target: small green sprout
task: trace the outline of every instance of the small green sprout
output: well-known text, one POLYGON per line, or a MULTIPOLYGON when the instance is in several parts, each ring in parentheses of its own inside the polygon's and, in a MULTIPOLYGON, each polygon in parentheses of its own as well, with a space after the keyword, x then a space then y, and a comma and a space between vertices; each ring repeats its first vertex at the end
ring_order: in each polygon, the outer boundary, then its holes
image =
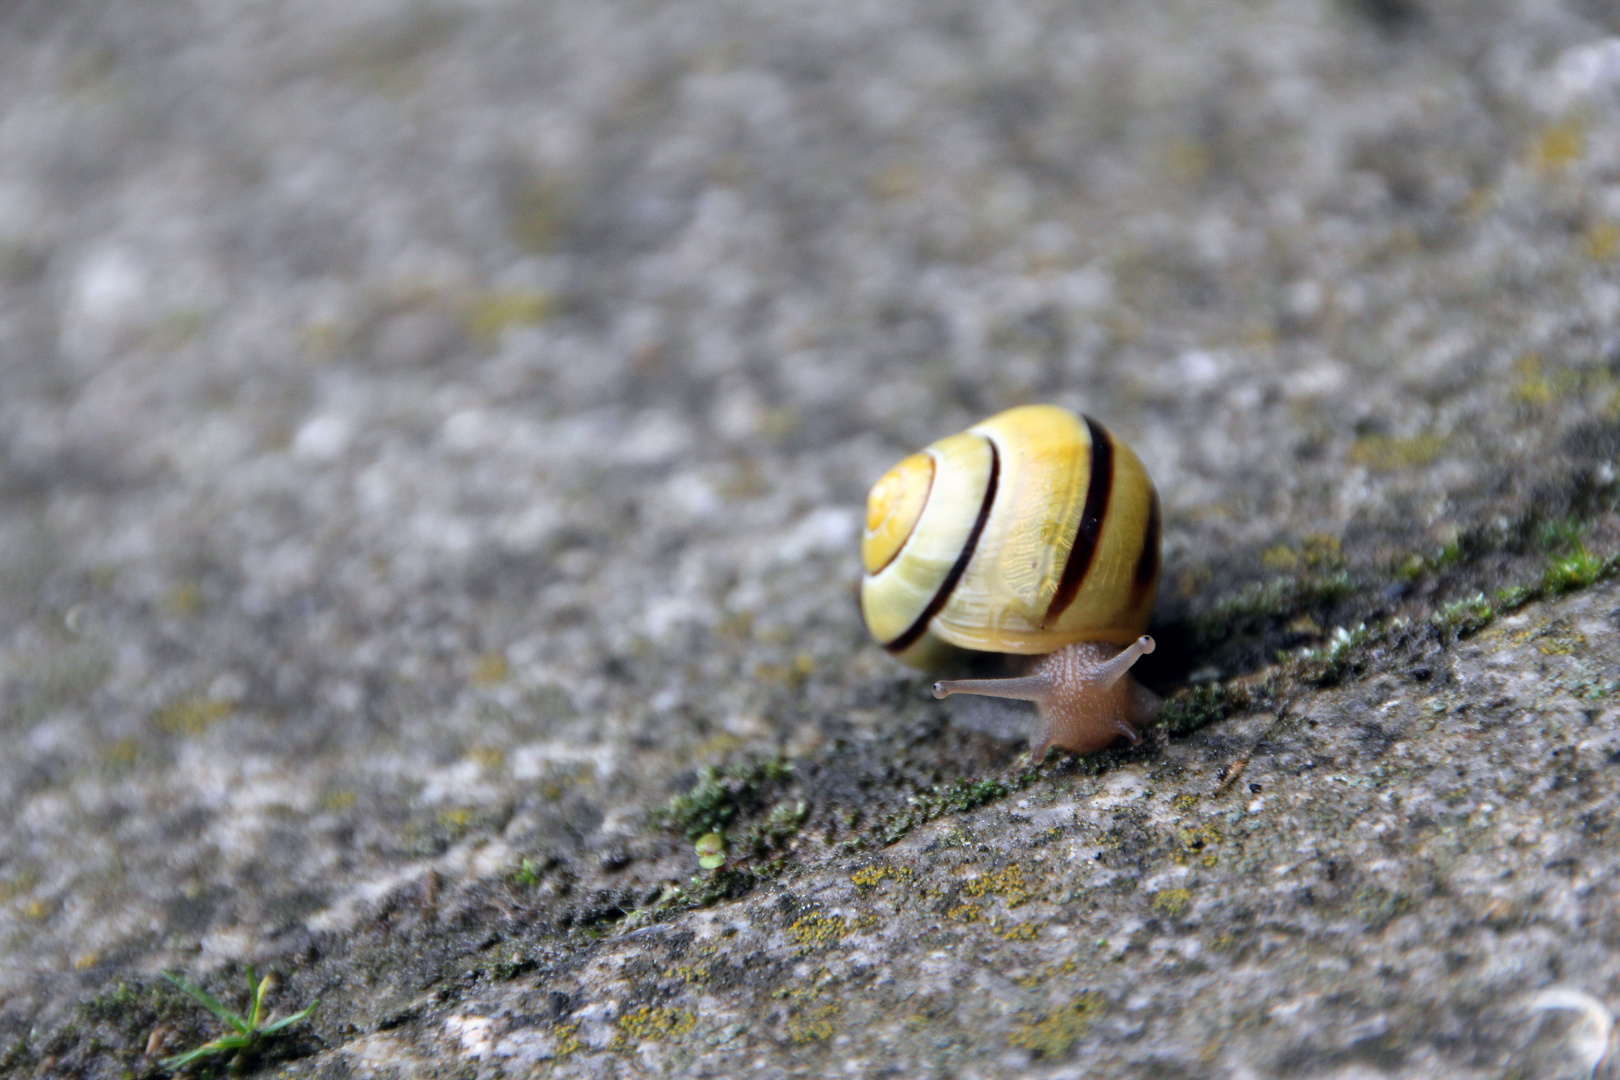
POLYGON ((699 866, 706 870, 714 870, 725 864, 726 852, 725 840, 721 834, 710 832, 699 838, 694 846, 699 859, 699 866))
POLYGON ((227 1007, 201 987, 178 972, 162 972, 165 978, 232 1028, 234 1032, 212 1040, 190 1051, 166 1058, 161 1063, 166 1070, 178 1071, 209 1057, 233 1052, 237 1055, 232 1066, 234 1072, 254 1048, 261 1037, 275 1034, 308 1017, 319 1004, 317 1000, 295 1014, 262 1024, 264 997, 272 982, 270 974, 260 978, 251 964, 246 970, 250 992, 248 1015, 244 1017, 227 1007))

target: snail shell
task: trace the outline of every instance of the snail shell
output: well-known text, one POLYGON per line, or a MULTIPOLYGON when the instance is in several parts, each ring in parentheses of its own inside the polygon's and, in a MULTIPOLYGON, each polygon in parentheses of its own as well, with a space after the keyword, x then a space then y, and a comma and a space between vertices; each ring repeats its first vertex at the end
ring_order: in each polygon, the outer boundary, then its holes
POLYGON ((869 494, 862 552, 865 573, 861 586, 862 613, 873 637, 900 660, 928 671, 957 666, 976 652, 1050 657, 1023 679, 939 683, 936 696, 960 691, 1037 700, 1044 724, 1038 754, 1050 744, 1085 753, 1125 736, 1133 741, 1153 702, 1125 673, 1136 657, 1154 647, 1144 634, 1156 597, 1160 566, 1161 512, 1157 494, 1137 454, 1098 423, 1055 406, 1035 405, 1007 410, 902 460, 877 481, 869 494))

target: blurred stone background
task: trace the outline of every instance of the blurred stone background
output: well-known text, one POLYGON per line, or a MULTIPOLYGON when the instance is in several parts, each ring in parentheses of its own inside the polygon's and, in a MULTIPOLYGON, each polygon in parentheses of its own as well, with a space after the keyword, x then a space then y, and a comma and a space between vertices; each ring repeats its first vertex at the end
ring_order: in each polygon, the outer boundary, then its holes
POLYGON ((1620 11, 1603 0, 902 0, 788 4, 479 0, 9 0, 0 12, 0 1071, 7 1075, 161 1076, 149 1039, 184 1050, 221 1030, 157 976, 179 968, 238 1005, 247 964, 276 971, 282 1013, 321 997, 319 1011, 247 1065, 266 1074, 326 1076, 1591 1076, 1606 1051, 1620 985, 1616 779, 1620 518, 1620 11), (866 640, 852 597, 864 490, 898 456, 1004 407, 1038 399, 1084 409, 1133 444, 1160 485, 1168 518, 1154 679, 1175 710, 1144 749, 1027 767, 1017 709, 940 702, 866 640), (692 840, 719 828, 728 865, 701 872, 692 840))

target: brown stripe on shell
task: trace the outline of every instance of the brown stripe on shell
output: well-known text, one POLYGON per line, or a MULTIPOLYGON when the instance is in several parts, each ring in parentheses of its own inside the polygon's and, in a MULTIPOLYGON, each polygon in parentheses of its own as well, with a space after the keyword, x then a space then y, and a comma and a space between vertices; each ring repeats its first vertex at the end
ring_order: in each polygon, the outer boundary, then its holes
POLYGON ((1157 580, 1160 564, 1162 524, 1160 501, 1156 491, 1152 493, 1150 513, 1142 547, 1135 568, 1130 593, 1130 607, 1134 609, 1144 601, 1157 580))
POLYGON ((1088 429, 1091 440, 1090 474, 1087 493, 1074 540, 1053 598, 1041 625, 1048 626, 1057 622, 1077 597, 1095 556, 1112 491, 1114 455, 1111 435, 1099 424, 1087 415, 1082 417, 1088 429))
POLYGON ((904 652, 923 636, 932 620, 948 602, 973 556, 987 521, 997 493, 1000 467, 999 454, 994 441, 987 439, 992 454, 987 486, 977 518, 956 561, 933 598, 913 624, 897 637, 884 645, 885 649, 895 654, 904 652))

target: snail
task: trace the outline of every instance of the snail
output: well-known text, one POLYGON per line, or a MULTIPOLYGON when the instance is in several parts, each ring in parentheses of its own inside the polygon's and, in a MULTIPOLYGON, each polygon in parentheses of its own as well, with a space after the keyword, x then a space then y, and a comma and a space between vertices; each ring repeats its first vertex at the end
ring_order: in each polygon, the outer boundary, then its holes
POLYGON ((913 667, 934 671, 972 666, 987 653, 1033 658, 1024 674, 1011 678, 946 680, 934 684, 935 698, 961 693, 1035 701, 1040 725, 1031 747, 1037 761, 1053 746, 1085 755, 1124 738, 1135 744, 1159 702, 1128 673, 1135 661, 1155 647, 1145 632, 1156 597, 1160 567, 1161 511, 1157 493, 1138 456, 1099 423, 1056 406, 1034 405, 1009 409, 902 460, 880 478, 869 493, 862 549, 861 608, 869 632, 887 651, 913 667))

